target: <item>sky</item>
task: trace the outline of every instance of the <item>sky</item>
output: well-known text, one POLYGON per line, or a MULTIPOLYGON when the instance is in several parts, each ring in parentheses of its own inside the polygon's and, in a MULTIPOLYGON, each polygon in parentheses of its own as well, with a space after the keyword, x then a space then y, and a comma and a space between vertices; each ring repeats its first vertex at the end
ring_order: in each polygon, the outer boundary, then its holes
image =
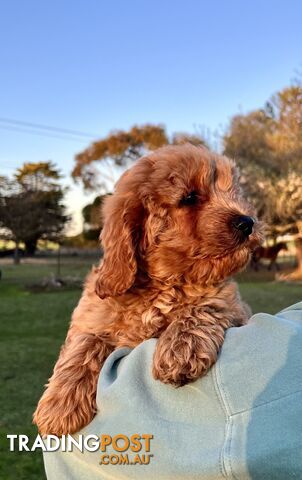
POLYGON ((224 131, 233 115, 239 112, 246 112, 262 106, 272 94, 292 82, 298 71, 302 71, 302 2, 298 0, 255 0, 247 2, 242 0, 106 0, 25 0, 0 1, 0 175, 10 175, 24 163, 51 160, 57 164, 64 175, 64 184, 69 186, 66 202, 69 211, 74 217, 69 233, 78 233, 81 229, 80 210, 93 196, 84 194, 81 186, 75 186, 70 176, 75 155, 87 147, 92 139, 102 138, 115 129, 127 129, 134 124, 155 123, 165 124, 168 131, 224 131), (51 136, 40 136, 4 128, 8 126, 1 118, 5 118, 84 132, 92 136, 85 138, 55 138, 51 136))

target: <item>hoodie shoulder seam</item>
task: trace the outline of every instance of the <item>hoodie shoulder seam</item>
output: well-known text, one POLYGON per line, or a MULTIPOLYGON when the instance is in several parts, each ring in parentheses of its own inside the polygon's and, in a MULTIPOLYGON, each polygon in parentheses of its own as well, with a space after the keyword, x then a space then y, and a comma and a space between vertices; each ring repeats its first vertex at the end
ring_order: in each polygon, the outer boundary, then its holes
POLYGON ((226 392, 225 391, 221 379, 221 375, 219 358, 217 362, 212 369, 215 389, 220 404, 225 414, 225 426, 224 439, 220 454, 220 469, 222 474, 224 478, 228 479, 237 480, 231 465, 231 448, 233 425, 234 420, 231 411, 226 392))

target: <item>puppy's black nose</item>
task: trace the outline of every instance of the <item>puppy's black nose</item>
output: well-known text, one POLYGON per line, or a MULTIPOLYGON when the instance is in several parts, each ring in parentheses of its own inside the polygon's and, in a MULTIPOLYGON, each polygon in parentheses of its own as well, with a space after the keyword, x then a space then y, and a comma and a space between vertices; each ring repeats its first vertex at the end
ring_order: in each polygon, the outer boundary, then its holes
POLYGON ((242 232, 246 238, 251 234, 253 230, 254 220, 252 217, 248 216, 239 216, 235 218, 233 222, 233 226, 238 230, 242 232))

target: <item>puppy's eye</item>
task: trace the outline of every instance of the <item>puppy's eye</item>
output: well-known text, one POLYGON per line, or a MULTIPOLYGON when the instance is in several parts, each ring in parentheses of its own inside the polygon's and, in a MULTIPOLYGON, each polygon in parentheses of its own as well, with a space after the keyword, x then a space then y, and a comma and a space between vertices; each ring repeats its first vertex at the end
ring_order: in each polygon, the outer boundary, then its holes
POLYGON ((187 195, 183 197, 180 201, 180 206, 189 206, 197 204, 199 198, 198 196, 198 192, 194 190, 187 195))

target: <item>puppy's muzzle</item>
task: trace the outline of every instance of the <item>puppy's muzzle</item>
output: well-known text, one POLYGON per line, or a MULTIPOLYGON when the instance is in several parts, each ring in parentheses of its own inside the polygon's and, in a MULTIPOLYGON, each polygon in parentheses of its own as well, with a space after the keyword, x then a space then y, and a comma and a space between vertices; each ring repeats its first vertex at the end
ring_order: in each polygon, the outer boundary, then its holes
POLYGON ((255 223, 253 218, 249 216, 245 216, 241 215, 243 216, 238 216, 233 220, 232 224, 235 229, 239 231, 243 234, 245 238, 247 238, 252 234, 253 230, 254 223, 255 223))

